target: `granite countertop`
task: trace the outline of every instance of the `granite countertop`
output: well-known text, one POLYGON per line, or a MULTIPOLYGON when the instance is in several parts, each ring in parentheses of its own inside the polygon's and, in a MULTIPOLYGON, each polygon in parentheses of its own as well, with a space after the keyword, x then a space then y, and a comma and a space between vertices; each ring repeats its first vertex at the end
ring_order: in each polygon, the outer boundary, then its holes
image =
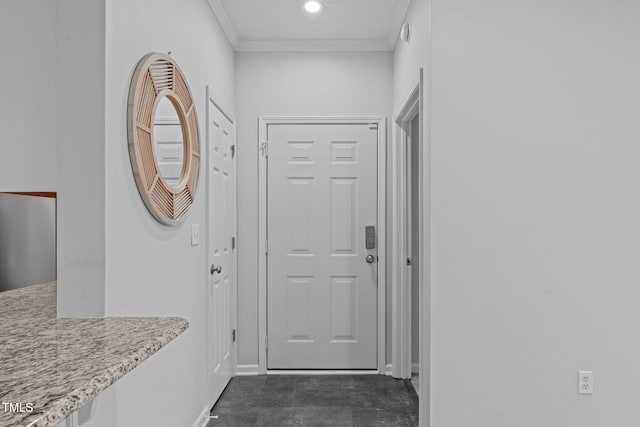
POLYGON ((188 328, 188 322, 180 318, 144 318, 140 317, 118 318, 56 318, 56 282, 51 282, 0 293, 0 426, 46 427, 54 426, 137 366, 188 328))

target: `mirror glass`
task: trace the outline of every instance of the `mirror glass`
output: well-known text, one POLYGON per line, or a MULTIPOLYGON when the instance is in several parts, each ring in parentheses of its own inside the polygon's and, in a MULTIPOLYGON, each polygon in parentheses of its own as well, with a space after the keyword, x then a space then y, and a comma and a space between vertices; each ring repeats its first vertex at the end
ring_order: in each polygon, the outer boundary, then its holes
POLYGON ((169 98, 165 96, 160 99, 155 111, 154 118, 154 127, 153 132, 155 157, 158 163, 158 169, 169 187, 177 187, 182 175, 184 156, 184 149, 183 132, 181 122, 175 107, 169 98))

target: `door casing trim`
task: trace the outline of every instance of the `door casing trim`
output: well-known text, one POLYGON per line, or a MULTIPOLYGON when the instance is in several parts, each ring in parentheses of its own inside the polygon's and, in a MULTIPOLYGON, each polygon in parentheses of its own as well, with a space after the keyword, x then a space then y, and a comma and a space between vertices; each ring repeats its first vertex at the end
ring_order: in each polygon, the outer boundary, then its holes
POLYGON ((267 218, 267 165, 266 158, 261 150, 263 142, 267 142, 268 126, 275 124, 376 124, 378 137, 377 157, 378 161, 377 169, 378 173, 377 185, 378 249, 378 285, 377 358, 377 372, 383 376, 385 372, 386 332, 386 158, 387 139, 386 134, 386 120, 383 116, 259 116, 259 135, 257 149, 259 154, 258 177, 259 181, 258 190, 258 242, 258 320, 259 324, 258 333, 258 363, 260 375, 267 374, 267 260, 266 256, 267 218))

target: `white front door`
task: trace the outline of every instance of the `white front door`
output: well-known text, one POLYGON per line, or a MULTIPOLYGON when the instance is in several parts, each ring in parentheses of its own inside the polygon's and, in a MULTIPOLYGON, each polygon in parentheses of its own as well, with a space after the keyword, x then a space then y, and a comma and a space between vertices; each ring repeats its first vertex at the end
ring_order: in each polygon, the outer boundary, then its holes
POLYGON ((234 332, 236 321, 236 289, 234 241, 236 222, 235 187, 234 128, 232 123, 217 107, 213 102, 209 101, 207 112, 208 154, 208 189, 209 203, 208 258, 210 266, 208 289, 208 376, 209 403, 216 401, 234 374, 236 345, 234 332))
POLYGON ((378 232, 377 203, 377 164, 378 134, 377 127, 366 124, 268 124, 267 207, 267 308, 268 322, 267 369, 377 369, 377 240, 372 234, 371 248, 365 248, 365 226, 372 226, 371 231, 378 232))

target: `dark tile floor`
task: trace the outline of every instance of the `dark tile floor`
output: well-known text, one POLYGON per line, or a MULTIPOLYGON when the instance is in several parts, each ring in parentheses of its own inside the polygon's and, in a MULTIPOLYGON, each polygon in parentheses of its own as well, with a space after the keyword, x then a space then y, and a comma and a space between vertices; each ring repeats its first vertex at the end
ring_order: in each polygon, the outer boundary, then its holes
POLYGON ((389 376, 369 375, 268 375, 270 376, 234 377, 212 410, 210 415, 217 415, 219 419, 210 421, 206 427, 253 426, 341 426, 418 426, 418 398, 414 388, 409 380, 396 380, 389 376))

